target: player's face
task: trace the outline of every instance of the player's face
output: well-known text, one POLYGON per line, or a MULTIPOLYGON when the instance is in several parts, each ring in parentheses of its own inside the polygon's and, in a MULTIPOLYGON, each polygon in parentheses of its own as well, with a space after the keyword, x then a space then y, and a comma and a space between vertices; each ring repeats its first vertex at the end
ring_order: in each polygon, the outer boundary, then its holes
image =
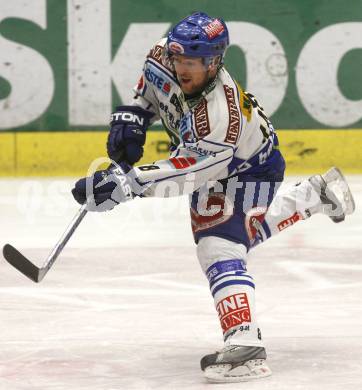
POLYGON ((188 57, 180 55, 173 55, 173 61, 174 67, 182 90, 185 94, 190 95, 201 92, 207 83, 209 76, 208 70, 205 67, 201 58, 188 57))

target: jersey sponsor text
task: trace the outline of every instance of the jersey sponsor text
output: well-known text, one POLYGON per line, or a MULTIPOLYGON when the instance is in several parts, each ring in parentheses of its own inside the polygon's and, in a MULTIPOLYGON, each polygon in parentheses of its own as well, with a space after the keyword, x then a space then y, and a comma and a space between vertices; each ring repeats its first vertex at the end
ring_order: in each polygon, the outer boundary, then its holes
POLYGON ((201 101, 196 107, 194 111, 195 121, 195 126, 197 134, 199 138, 202 138, 210 134, 210 125, 208 115, 207 103, 206 99, 202 99, 201 101))
POLYGON ((234 89, 226 85, 224 85, 224 90, 228 108, 229 118, 229 123, 226 136, 225 138, 225 142, 230 143, 235 145, 238 139, 240 130, 240 114, 236 103, 234 89))

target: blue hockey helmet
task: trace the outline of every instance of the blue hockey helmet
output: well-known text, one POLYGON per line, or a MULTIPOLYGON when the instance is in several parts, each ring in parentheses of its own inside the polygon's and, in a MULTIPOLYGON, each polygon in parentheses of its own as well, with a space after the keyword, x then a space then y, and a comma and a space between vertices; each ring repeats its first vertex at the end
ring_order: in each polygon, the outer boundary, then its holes
POLYGON ((202 12, 198 12, 190 15, 175 25, 168 34, 167 41, 167 51, 169 55, 175 54, 179 54, 192 57, 212 58, 220 55, 222 61, 226 49, 229 44, 229 36, 227 27, 224 21, 219 18, 213 18, 202 12))

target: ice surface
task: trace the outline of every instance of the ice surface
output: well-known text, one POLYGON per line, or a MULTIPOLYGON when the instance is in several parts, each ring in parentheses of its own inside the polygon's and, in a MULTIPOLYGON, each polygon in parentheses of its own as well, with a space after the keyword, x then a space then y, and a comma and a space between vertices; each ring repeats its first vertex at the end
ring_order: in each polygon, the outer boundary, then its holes
MULTIPOLYGON (((221 332, 206 280, 197 262, 188 215, 187 199, 139 199, 105 214, 88 214, 51 270, 40 284, 32 283, 1 258, 0 265, 0 390, 31 390, 206 389, 291 390, 362 389, 362 265, 361 261, 362 179, 359 175, 348 178, 355 196, 357 210, 345 223, 334 224, 325 216, 314 216, 311 220, 301 222, 250 252, 249 269, 257 282, 257 310, 273 374, 270 378, 242 384, 207 385, 199 368, 199 360, 205 354, 213 352, 222 346, 221 332)), ((0 244, 11 243, 37 264, 41 265, 78 208, 68 193, 74 180, 15 179, 0 181, 0 244)))

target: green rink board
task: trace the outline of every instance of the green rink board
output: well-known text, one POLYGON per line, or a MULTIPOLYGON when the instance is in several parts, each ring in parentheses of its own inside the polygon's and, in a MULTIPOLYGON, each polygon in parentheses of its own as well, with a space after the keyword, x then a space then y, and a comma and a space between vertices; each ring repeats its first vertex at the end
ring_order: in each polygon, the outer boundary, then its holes
POLYGON ((296 129, 362 128, 362 40, 362 0, 253 0, 201 0, 197 2, 190 0, 180 2, 168 0, 63 0, 33 0, 11 1, 1 0, 0 5, 0 132, 24 131, 72 131, 106 129, 109 114, 116 105, 129 103, 132 88, 139 79, 144 59, 152 45, 169 31, 170 26, 194 11, 203 11, 223 18, 229 26, 231 45, 226 54, 226 67, 241 86, 256 96, 277 128, 296 129))

